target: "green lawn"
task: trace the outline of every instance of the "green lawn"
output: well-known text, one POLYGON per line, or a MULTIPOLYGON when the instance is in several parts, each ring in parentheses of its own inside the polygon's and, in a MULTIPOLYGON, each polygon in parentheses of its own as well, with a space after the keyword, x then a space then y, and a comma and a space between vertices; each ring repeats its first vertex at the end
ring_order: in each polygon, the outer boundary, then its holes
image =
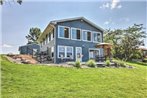
POLYGON ((2 98, 147 98, 147 66, 139 65, 140 64, 129 63, 127 63, 136 67, 136 68, 132 69, 122 68, 97 68, 81 69, 71 68, 55 67, 39 66, 20 64, 16 64, 8 62, 3 56, 2 59, 1 65, 2 77, 2 98))

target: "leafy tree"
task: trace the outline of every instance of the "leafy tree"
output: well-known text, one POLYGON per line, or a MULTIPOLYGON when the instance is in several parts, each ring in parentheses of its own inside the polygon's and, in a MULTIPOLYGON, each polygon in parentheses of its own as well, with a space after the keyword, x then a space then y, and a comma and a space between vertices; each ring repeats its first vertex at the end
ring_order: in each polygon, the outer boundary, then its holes
POLYGON ((36 28, 30 28, 29 33, 26 37, 28 39, 28 43, 26 44, 39 43, 37 41, 41 33, 41 30, 39 28, 35 27, 36 28))
POLYGON ((136 52, 136 47, 137 49, 139 45, 143 45, 143 38, 147 37, 146 36, 145 32, 142 30, 144 29, 142 24, 136 25, 138 24, 134 24, 134 25, 126 29, 109 30, 108 29, 105 33, 104 41, 107 42, 112 43, 113 45, 113 50, 114 48, 113 52, 114 56, 115 57, 126 60, 131 60, 134 56, 136 53, 140 53, 138 52, 136 52))

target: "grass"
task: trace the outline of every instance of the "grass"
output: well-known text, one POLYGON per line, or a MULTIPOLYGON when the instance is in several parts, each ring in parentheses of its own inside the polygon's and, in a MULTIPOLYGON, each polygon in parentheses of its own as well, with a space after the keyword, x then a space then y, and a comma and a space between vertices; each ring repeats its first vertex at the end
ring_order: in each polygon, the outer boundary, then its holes
POLYGON ((1 62, 2 80, 2 86, 1 84, 2 92, 2 98, 147 98, 147 66, 143 66, 132 62, 128 62, 128 64, 137 67, 133 69, 121 68, 95 68, 83 69, 71 68, 55 67, 39 66, 20 64, 15 64, 8 61, 7 60, 7 59, 2 56, 1 62))

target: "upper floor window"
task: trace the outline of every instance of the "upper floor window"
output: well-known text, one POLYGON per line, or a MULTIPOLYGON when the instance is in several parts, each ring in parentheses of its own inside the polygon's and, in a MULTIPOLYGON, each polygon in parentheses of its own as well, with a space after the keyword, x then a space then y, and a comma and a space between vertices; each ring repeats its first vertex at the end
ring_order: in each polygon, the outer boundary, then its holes
POLYGON ((101 42, 101 39, 102 37, 100 32, 94 32, 93 35, 93 41, 96 42, 101 42))
POLYGON ((80 29, 72 28, 71 31, 71 38, 74 39, 80 40, 81 38, 81 33, 80 29))
POLYGON ((89 31, 83 31, 83 40, 86 41, 91 41, 91 32, 89 31))
POLYGON ((58 30, 59 28, 58 33, 58 37, 63 38, 70 38, 70 34, 69 30, 70 32, 69 27, 59 26, 58 30))

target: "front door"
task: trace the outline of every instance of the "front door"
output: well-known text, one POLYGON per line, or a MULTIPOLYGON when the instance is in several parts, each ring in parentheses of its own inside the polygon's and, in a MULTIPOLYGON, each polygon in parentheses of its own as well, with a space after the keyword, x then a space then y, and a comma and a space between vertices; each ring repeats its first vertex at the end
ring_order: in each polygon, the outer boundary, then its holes
POLYGON ((82 61, 82 48, 80 47, 76 47, 76 62, 78 60, 82 61))

